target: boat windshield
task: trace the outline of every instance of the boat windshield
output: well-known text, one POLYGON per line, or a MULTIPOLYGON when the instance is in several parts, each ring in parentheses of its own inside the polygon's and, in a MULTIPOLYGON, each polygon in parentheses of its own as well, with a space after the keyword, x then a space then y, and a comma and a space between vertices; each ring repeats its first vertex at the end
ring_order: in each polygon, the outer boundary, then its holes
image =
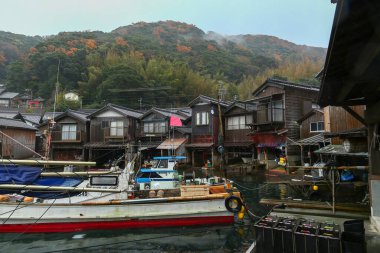
POLYGON ((155 164, 151 167, 154 168, 168 168, 168 160, 154 160, 155 164))
POLYGON ((162 178, 158 173, 154 172, 141 172, 137 174, 137 178, 162 178))

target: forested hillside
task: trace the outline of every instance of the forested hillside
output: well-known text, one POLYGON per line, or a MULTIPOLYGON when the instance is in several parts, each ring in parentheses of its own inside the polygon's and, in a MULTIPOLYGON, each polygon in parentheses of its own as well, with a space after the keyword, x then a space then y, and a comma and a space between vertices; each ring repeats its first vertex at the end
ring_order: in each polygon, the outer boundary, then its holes
POLYGON ((223 84, 229 99, 236 95, 243 99, 249 98, 250 92, 268 77, 275 75, 279 78, 318 84, 313 77, 322 67, 326 49, 297 45, 272 36, 256 35, 222 36, 212 32, 206 33, 193 25, 171 21, 164 22, 150 23, 142 22, 116 29, 110 33, 98 32, 63 32, 56 35, 43 38, 14 35, 7 33, 0 33, 0 82, 7 84, 7 89, 22 93, 26 90, 32 90, 34 96, 40 96, 51 101, 58 78, 59 92, 74 91, 79 93, 85 107, 97 107, 109 102, 138 108, 141 97, 143 107, 152 105, 165 106, 181 106, 199 94, 216 96, 219 84, 223 84))

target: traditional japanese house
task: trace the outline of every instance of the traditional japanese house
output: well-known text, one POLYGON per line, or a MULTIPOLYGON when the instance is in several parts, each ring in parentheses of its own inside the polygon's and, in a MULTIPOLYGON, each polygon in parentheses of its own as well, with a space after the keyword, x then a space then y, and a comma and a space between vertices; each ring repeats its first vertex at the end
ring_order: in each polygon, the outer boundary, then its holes
POLYGON ((282 80, 274 79, 267 79, 260 87, 253 92, 253 99, 249 102, 257 106, 256 113, 256 119, 252 124, 252 139, 256 147, 259 160, 263 161, 269 166, 274 165, 274 161, 276 157, 281 151, 282 147, 285 147, 288 160, 290 164, 300 163, 300 152, 299 148, 289 144, 300 138, 300 129, 297 120, 312 110, 316 106, 319 88, 311 85, 305 84, 294 83, 282 80))
POLYGON ((191 161, 193 165, 198 166, 204 165, 208 161, 212 162, 213 165, 218 166, 220 163, 220 153, 224 151, 223 143, 221 143, 220 136, 224 135, 223 113, 230 104, 230 103, 202 95, 200 95, 189 103, 189 106, 192 110, 192 115, 191 126, 192 130, 191 139, 191 143, 186 144, 186 147, 191 155, 191 161), (220 147, 218 152, 219 145, 220 147))
POLYGON ((0 107, 9 107, 16 106, 17 108, 17 100, 16 98, 18 97, 19 93, 6 91, 6 89, 2 87, 0 89, 0 107))
POLYGON ((98 162, 99 163, 104 163, 117 158, 124 154, 127 151, 132 153, 131 149, 135 150, 137 138, 140 130, 139 118, 144 114, 139 111, 113 104, 107 104, 107 105, 89 115, 88 118, 90 120, 89 141, 85 144, 85 148, 89 151, 89 160, 98 162))
POLYGON ((141 126, 139 140, 139 145, 142 150, 145 158, 150 158, 154 156, 173 155, 185 155, 184 144, 189 140, 187 135, 175 130, 181 128, 189 128, 185 125, 190 123, 191 117, 189 112, 189 108, 176 108, 166 109, 154 107, 143 114, 140 118, 141 126), (175 125, 170 123, 174 120, 173 119, 177 120, 175 125))
POLYGON ((372 218, 371 220, 379 230, 380 226, 380 137, 380 91, 379 87, 380 81, 380 38, 377 33, 380 26, 379 12, 380 14, 380 2, 373 0, 367 1, 353 0, 351 1, 337 1, 336 10, 326 60, 319 101, 320 106, 340 106, 347 110, 352 116, 364 123, 368 130, 369 183, 370 183, 371 202, 370 200, 372 218), (363 105, 366 107, 363 119, 348 106, 363 105))
POLYGON ((300 139, 293 142, 289 144, 300 148, 301 161, 301 165, 307 164, 311 165, 319 161, 320 161, 320 157, 313 152, 319 149, 329 144, 330 144, 331 140, 324 137, 325 128, 324 115, 324 111, 320 109, 312 109, 311 111, 302 117, 297 121, 300 127, 300 139))
POLYGON ((84 145, 89 141, 89 119, 86 117, 90 114, 88 112, 78 111, 68 109, 67 111, 58 115, 50 120, 47 120, 42 123, 39 128, 42 133, 42 135, 45 139, 44 149, 43 153, 47 154, 50 159, 67 161, 68 160, 88 160, 89 156, 87 151, 84 149, 84 145))
POLYGON ((0 118, 0 136, 1 140, 0 151, 1 157, 4 158, 23 159, 32 157, 36 155, 35 151, 35 147, 36 135, 37 128, 28 125, 20 120, 5 118, 0 118))
POLYGON ((254 145, 253 140, 249 138, 250 130, 250 125, 252 125, 255 112, 256 106, 250 103, 246 102, 236 101, 227 108, 224 113, 225 123, 225 131, 224 145, 226 153, 225 157, 227 163, 235 161, 237 162, 246 161, 252 160, 254 153, 254 145))

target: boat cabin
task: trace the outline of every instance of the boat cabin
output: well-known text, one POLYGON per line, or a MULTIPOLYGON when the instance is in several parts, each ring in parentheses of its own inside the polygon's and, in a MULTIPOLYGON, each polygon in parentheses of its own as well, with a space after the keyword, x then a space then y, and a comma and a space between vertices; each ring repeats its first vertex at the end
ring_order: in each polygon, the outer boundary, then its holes
POLYGON ((179 187, 179 176, 176 167, 178 163, 178 160, 187 159, 183 156, 168 156, 166 157, 154 157, 152 161, 139 170, 136 176, 135 180, 138 189, 143 189, 147 190, 152 189, 174 189, 179 187))

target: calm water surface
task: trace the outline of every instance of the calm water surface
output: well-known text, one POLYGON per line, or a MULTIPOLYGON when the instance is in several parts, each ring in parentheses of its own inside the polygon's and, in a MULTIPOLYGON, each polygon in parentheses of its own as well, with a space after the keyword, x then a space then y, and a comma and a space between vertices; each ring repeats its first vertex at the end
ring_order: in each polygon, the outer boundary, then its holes
MULTIPOLYGON (((116 230, 112 231, 96 231, 75 233, 47 234, 4 234, 0 235, 0 246, 1 252, 26 252, 30 253, 39 252, 92 252, 90 253, 105 252, 244 252, 250 245, 253 241, 254 236, 248 217, 244 224, 231 226, 222 226, 187 228, 155 229, 116 230)), ((234 179, 242 193, 249 208, 254 211, 256 215, 264 215, 269 211, 269 207, 264 207, 258 204, 259 199, 263 197, 274 198, 287 197, 287 189, 276 185, 265 185, 265 174, 259 174, 243 176, 233 175, 229 176, 234 179)))

